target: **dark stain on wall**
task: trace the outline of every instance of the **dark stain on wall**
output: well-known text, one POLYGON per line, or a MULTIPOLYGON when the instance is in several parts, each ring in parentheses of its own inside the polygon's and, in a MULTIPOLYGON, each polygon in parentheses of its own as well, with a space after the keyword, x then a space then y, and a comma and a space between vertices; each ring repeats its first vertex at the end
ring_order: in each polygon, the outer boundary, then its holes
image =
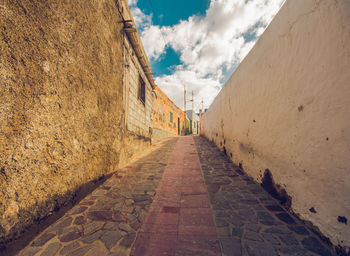
POLYGON ((342 223, 347 224, 347 218, 344 216, 338 216, 337 221, 338 219, 338 222, 342 223))
POLYGON ((245 153, 249 153, 248 154, 252 152, 254 152, 254 150, 251 146, 241 143, 239 145, 240 150, 245 153))
POLYGON ((317 212, 314 207, 312 207, 308 210, 312 213, 317 213, 317 212))
POLYGON ((266 169, 263 176, 261 186, 270 194, 275 198, 278 199, 288 210, 291 206, 292 202, 292 198, 287 194, 286 190, 281 187, 280 185, 275 183, 272 175, 269 169, 266 169))
POLYGON ((302 105, 301 104, 298 108, 298 111, 301 112, 304 110, 304 106, 302 105))

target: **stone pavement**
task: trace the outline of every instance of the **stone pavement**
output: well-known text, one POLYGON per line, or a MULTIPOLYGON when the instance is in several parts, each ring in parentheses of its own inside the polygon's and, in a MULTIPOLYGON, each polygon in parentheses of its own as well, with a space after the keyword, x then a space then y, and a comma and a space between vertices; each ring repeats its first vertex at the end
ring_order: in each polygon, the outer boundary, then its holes
POLYGON ((291 215, 273 198, 258 184, 249 177, 238 167, 229 160, 223 153, 218 150, 216 146, 203 137, 194 137, 195 143, 197 148, 204 177, 208 190, 216 225, 217 234, 220 242, 223 255, 247 255, 251 256, 266 255, 272 256, 277 255, 334 255, 329 247, 325 244, 311 231, 303 225, 301 221, 295 218, 291 215))
POLYGON ((157 188, 169 159, 171 153, 176 143, 177 138, 171 138, 163 142, 160 147, 154 150, 149 154, 117 172, 103 184, 80 202, 55 223, 49 227, 40 234, 25 248, 18 254, 22 256, 40 255, 45 256, 58 255, 81 256, 81 255, 98 256, 108 255, 113 256, 121 256, 130 254, 131 247, 135 240, 137 234, 150 207, 157 188))
POLYGON ((331 249, 297 219, 289 214, 268 194, 256 183, 247 176, 210 142, 204 138, 187 136, 167 140, 166 144, 139 160, 120 170, 56 222, 45 230, 18 254, 21 255, 67 255, 71 256, 88 255, 134 255, 138 256, 151 255, 250 255, 333 255, 331 249))

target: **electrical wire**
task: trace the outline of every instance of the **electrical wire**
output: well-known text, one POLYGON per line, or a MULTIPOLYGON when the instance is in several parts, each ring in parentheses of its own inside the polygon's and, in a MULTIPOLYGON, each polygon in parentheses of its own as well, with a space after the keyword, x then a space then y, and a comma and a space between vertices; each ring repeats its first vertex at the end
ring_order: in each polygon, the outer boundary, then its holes
POLYGON ((160 28, 160 32, 164 43, 164 49, 167 45, 167 44, 161 29, 161 26, 157 15, 156 14, 156 13, 151 0, 148 0, 149 3, 152 11, 157 23, 158 23, 157 26, 158 24, 160 28))

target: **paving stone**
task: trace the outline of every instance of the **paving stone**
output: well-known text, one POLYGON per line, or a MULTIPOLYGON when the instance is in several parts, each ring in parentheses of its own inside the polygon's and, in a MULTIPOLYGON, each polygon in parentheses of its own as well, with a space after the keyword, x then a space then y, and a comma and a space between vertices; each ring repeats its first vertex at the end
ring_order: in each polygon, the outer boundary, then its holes
POLYGON ((292 233, 291 231, 286 228, 282 227, 276 228, 278 227, 270 227, 272 228, 268 228, 263 231, 263 232, 267 233, 280 234, 288 234, 292 233))
POLYGON ((265 222, 275 222, 275 220, 268 212, 258 211, 257 214, 258 218, 260 222, 264 221, 265 222))
POLYGON ((319 240, 314 237, 309 237, 305 238, 301 241, 304 247, 305 248, 310 251, 318 254, 324 256, 331 256, 332 254, 326 247, 321 244, 319 240))
POLYGON ((252 241, 245 241, 245 247, 249 255, 250 256, 262 256, 260 255, 269 256, 277 256, 277 254, 274 248, 274 247, 269 244, 265 243, 260 243, 252 241))
POLYGON ((73 240, 77 239, 81 236, 80 233, 79 229, 75 227, 70 227, 63 229, 59 235, 58 238, 61 242, 69 242, 73 240))
POLYGON ((84 236, 87 236, 97 231, 102 229, 105 224, 105 222, 95 221, 88 223, 83 226, 83 230, 84 236))
POLYGON ((119 229, 119 224, 121 223, 115 222, 106 222, 103 227, 104 230, 115 230, 115 231, 119 229))
POLYGON ((218 237, 225 237, 230 236, 231 232, 230 234, 230 230, 229 227, 225 226, 227 227, 218 227, 216 228, 216 232, 218 237))
POLYGON ((296 256, 302 256, 307 255, 307 250, 301 247, 295 246, 293 247, 284 247, 278 250, 282 253, 282 254, 296 256))
POLYGON ((225 211, 219 211, 221 210, 217 211, 212 211, 214 212, 214 216, 219 217, 229 217, 229 213, 228 215, 225 211))
POLYGON ((148 195, 144 195, 144 192, 141 193, 143 194, 137 194, 133 195, 133 199, 135 203, 141 202, 144 201, 148 201, 152 198, 148 195))
POLYGON ((87 214, 88 218, 92 220, 99 221, 107 221, 112 219, 112 212, 110 211, 89 211, 87 214))
POLYGON ((287 213, 283 212, 284 213, 280 213, 276 214, 277 218, 278 218, 282 221, 288 224, 296 224, 296 223, 292 217, 287 213))
POLYGON ((36 247, 43 246, 45 244, 54 237, 55 237, 55 234, 51 233, 45 233, 42 235, 33 242, 32 243, 31 245, 36 247))
POLYGON ((243 234, 243 230, 244 229, 240 228, 233 227, 232 230, 231 235, 234 236, 241 238, 243 234))
POLYGON ((122 237, 122 233, 119 231, 107 231, 102 235, 101 240, 105 245, 107 249, 111 249, 122 237))
POLYGON ((42 249, 38 247, 29 247, 25 248, 22 252, 21 250, 20 256, 33 256, 37 254, 37 253, 42 249))
POLYGON ((80 243, 79 245, 79 242, 75 241, 63 247, 60 252, 61 255, 64 255, 76 248, 79 247, 80 243))
POLYGON ((84 212, 88 209, 88 207, 79 205, 75 207, 70 211, 70 214, 74 215, 83 213, 84 212))
POLYGON ((93 233, 87 236, 83 239, 81 241, 86 244, 90 244, 94 242, 100 238, 102 236, 103 232, 104 231, 99 230, 99 231, 93 233))
POLYGON ((91 245, 87 245, 85 246, 84 246, 74 250, 67 254, 67 256, 82 256, 86 254, 92 247, 91 245))
POLYGON ((242 255, 242 251, 241 240, 237 238, 223 238, 219 240, 221 241, 220 242, 222 250, 222 255, 225 256, 233 256, 242 255))
POLYGON ((277 205, 266 205, 265 207, 269 210, 275 212, 283 212, 284 210, 281 206, 277 205))
POLYGON ((244 225, 245 229, 256 232, 259 232, 261 228, 262 227, 257 224, 252 223, 248 223, 244 225))
POLYGON ((284 244, 289 245, 298 245, 298 241, 297 240, 294 236, 290 235, 283 235, 278 237, 280 238, 280 239, 284 244))
POLYGON ((212 256, 220 256, 221 254, 220 245, 218 241, 219 240, 212 239, 214 240, 202 239, 197 239, 194 237, 188 237, 185 239, 180 239, 177 244, 176 252, 175 256, 191 256, 195 255, 212 256))
POLYGON ((135 231, 126 223, 120 223, 119 225, 119 229, 128 233, 134 233, 135 231))
POLYGON ((260 223, 267 226, 272 226, 280 224, 278 222, 274 220, 265 221, 261 220, 263 221, 260 221, 260 223))
POLYGON ((101 255, 106 255, 107 252, 104 248, 100 247, 94 247, 90 249, 84 256, 96 256, 98 255, 103 256, 101 255))
POLYGON ((131 233, 123 237, 121 243, 120 241, 120 245, 128 248, 129 247, 133 244, 136 238, 136 233, 131 233))
POLYGON ((264 241, 260 235, 258 233, 250 231, 245 231, 244 234, 244 239, 255 241, 264 241))
POLYGON ((115 211, 113 215, 113 220, 117 222, 127 222, 128 220, 125 215, 121 212, 119 211, 115 211))
POLYGON ((57 251, 58 252, 62 245, 60 243, 56 242, 54 243, 52 243, 47 246, 47 248, 39 255, 41 256, 56 255, 57 251))
POLYGON ((233 225, 233 226, 238 227, 243 226, 244 224, 244 223, 240 217, 234 214, 232 214, 231 217, 227 218, 225 218, 225 220, 233 225))
POLYGON ((247 220, 252 220, 257 218, 254 211, 250 209, 242 209, 238 211, 239 216, 240 216, 247 220))
POLYGON ((129 256, 130 254, 129 250, 127 248, 119 247, 117 248, 116 248, 114 252, 109 253, 107 256, 129 256))
POLYGON ((76 225, 81 225, 86 223, 86 218, 83 216, 77 216, 75 219, 73 224, 76 225))
POLYGON ((308 230, 303 226, 289 226, 289 229, 300 235, 308 235, 310 234, 308 230))
POLYGON ((279 240, 273 235, 268 233, 266 233, 262 234, 262 235, 265 240, 265 241, 269 242, 273 245, 279 245, 281 244, 279 240))
POLYGON ((228 223, 223 219, 216 218, 215 221, 216 227, 227 227, 228 225, 228 223))

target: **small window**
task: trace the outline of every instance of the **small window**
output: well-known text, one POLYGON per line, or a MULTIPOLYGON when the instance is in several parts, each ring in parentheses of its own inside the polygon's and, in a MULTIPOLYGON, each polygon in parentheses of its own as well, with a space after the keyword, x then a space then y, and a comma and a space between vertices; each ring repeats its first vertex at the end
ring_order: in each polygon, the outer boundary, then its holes
POLYGON ((173 114, 174 113, 170 112, 170 122, 173 123, 173 114))
POLYGON ((146 95, 145 86, 146 88, 145 83, 142 78, 143 77, 139 76, 139 82, 138 97, 145 106, 146 95))

